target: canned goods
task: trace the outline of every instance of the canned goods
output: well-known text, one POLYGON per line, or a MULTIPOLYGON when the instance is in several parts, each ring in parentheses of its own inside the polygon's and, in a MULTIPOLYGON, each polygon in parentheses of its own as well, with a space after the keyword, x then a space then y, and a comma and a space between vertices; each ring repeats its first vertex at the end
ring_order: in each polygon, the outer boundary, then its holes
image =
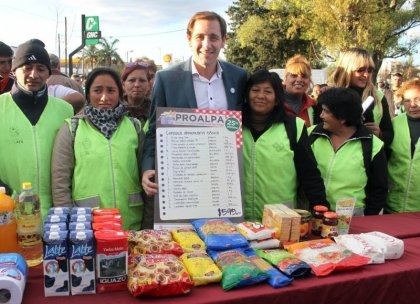
POLYGON ((338 226, 338 214, 334 212, 325 212, 324 214, 322 226, 321 237, 324 238, 330 238, 338 235, 337 224, 338 226))
POLYGON ((317 236, 321 236, 322 225, 323 217, 324 213, 328 211, 328 208, 325 206, 321 205, 317 205, 313 207, 313 208, 312 229, 311 227, 312 234, 317 236))

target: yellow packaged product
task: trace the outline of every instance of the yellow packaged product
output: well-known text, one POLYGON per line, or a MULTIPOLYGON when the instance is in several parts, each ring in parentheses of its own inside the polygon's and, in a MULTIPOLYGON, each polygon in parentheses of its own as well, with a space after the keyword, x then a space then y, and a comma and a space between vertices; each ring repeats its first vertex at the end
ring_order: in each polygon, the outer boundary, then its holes
POLYGON ((183 228, 178 228, 171 231, 173 239, 181 246, 184 251, 184 252, 205 251, 206 251, 206 247, 204 242, 201 239, 195 230, 191 227, 181 227, 183 228))
POLYGON ((216 282, 220 282, 222 278, 222 272, 209 256, 205 252, 196 252, 184 253, 180 258, 182 262, 186 268, 190 276, 193 281, 195 286, 203 285, 216 282))

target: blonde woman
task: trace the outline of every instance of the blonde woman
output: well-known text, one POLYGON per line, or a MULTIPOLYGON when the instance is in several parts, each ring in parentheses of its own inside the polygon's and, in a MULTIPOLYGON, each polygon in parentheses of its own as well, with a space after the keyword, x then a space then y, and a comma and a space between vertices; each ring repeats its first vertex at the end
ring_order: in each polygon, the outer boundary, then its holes
POLYGON ((284 107, 287 114, 298 117, 304 120, 307 127, 308 127, 314 124, 314 108, 316 105, 316 101, 311 98, 306 94, 311 83, 311 67, 309 61, 303 56, 298 54, 288 60, 285 69, 285 76, 283 84, 285 96, 284 107))
POLYGON ((373 97, 374 101, 368 109, 363 114, 364 124, 371 132, 384 141, 386 147, 392 142, 394 133, 391 122, 390 114, 388 110, 388 103, 382 92, 377 91, 372 79, 372 74, 374 70, 374 63, 372 57, 368 51, 358 48, 352 48, 342 52, 337 62, 336 69, 333 74, 333 83, 335 87, 349 88, 357 92, 363 101, 369 96, 373 97))

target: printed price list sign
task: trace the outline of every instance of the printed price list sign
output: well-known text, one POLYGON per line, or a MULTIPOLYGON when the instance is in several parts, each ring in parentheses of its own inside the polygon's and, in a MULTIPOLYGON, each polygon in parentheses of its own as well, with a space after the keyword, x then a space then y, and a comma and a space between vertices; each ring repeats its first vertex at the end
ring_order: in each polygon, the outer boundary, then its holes
POLYGON ((242 217, 242 205, 240 172, 239 167, 242 143, 242 137, 240 125, 240 112, 232 111, 209 112, 201 110, 185 109, 173 109, 169 111, 167 110, 161 114, 156 133, 156 164, 159 187, 159 214, 160 220, 166 221, 186 219, 229 217, 242 217))

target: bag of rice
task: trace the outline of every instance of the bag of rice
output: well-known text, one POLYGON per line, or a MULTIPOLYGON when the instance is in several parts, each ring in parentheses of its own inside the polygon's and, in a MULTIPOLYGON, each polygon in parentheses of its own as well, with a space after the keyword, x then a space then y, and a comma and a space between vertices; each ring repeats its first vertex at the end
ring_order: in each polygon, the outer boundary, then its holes
POLYGON ((131 294, 134 296, 146 295, 151 296, 165 296, 185 294, 189 293, 193 284, 184 266, 176 256, 171 254, 143 254, 130 256, 128 276, 128 282, 127 286, 131 294))
POLYGON ((220 282, 222 278, 222 273, 212 259, 208 256, 206 252, 200 251, 202 252, 193 252, 185 253, 181 255, 180 259, 185 266, 190 276, 193 281, 195 286, 203 285, 215 282, 220 282))
POLYGON ((202 219, 194 220, 192 224, 199 235, 205 243, 208 249, 213 250, 225 250, 234 248, 247 247, 249 246, 248 242, 243 235, 238 232, 234 224, 228 219, 222 218, 224 219, 202 219))
POLYGON ((243 222, 237 225, 238 232, 239 231, 247 240, 251 241, 256 240, 264 240, 269 239, 274 237, 276 233, 276 229, 268 228, 262 224, 257 222, 243 222))
POLYGON ((178 228, 171 231, 173 239, 181 246, 184 252, 205 251, 206 247, 204 243, 200 238, 195 230, 191 227, 181 227, 183 228, 178 228))

